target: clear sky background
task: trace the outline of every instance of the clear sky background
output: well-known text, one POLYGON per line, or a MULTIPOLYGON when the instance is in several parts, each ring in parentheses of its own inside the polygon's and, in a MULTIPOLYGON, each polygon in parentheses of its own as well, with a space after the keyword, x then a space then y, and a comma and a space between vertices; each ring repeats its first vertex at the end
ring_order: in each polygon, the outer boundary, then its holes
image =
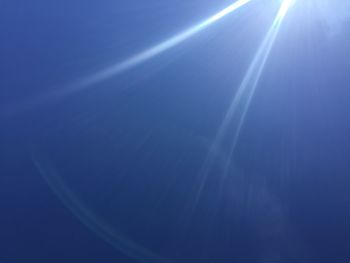
POLYGON ((245 118, 233 154, 230 147, 240 118, 233 118, 226 127, 226 132, 217 144, 217 132, 251 64, 279 9, 280 1, 255 0, 178 45, 141 64, 90 85, 78 85, 83 80, 118 64, 200 22, 228 6, 232 1, 189 0, 185 1, 157 0, 47 1, 1 0, 0 6, 0 263, 49 262, 126 262, 219 262, 346 263, 350 261, 350 117, 350 6, 346 0, 299 0, 289 11, 282 24, 263 70, 245 118))

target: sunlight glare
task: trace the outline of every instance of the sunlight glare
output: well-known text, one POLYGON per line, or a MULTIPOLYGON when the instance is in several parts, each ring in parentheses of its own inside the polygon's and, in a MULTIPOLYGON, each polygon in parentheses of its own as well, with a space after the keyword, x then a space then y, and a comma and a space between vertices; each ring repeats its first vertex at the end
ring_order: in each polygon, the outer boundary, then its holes
POLYGON ((145 62, 154 57, 174 47, 188 39, 198 33, 202 31, 215 22, 221 19, 243 6, 250 2, 252 0, 238 0, 236 2, 200 23, 160 43, 150 48, 123 61, 90 76, 82 80, 75 84, 75 89, 80 89, 97 83, 115 75, 119 74, 145 62))

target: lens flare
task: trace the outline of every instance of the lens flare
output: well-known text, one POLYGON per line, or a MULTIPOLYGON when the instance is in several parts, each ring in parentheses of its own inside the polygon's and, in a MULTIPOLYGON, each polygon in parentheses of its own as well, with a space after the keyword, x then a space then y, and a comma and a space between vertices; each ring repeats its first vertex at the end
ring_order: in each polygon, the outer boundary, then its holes
POLYGON ((239 134, 242 126, 251 101, 254 94, 257 86, 270 53, 283 21, 289 9, 295 1, 293 0, 287 0, 283 1, 275 19, 269 30, 266 35, 246 73, 240 86, 234 98, 232 103, 229 108, 220 129, 216 140, 220 141, 226 130, 230 122, 234 119, 234 115, 241 113, 239 117, 238 126, 235 133, 233 137, 233 144, 232 149, 236 145, 239 134), (243 111, 239 111, 238 109, 240 106, 243 111))
MULTIPOLYGON (((195 194, 194 202, 197 202, 207 179, 209 170, 214 156, 213 151, 221 147, 223 143, 223 139, 227 136, 228 126, 234 126, 234 134, 229 134, 230 140, 228 157, 225 161, 225 171, 229 168, 234 150, 236 145, 248 110, 264 68, 283 21, 294 0, 286 0, 281 3, 280 8, 271 26, 258 49, 226 114, 217 134, 204 166, 205 171, 201 175, 200 181, 198 185, 198 190, 195 194)), ((135 243, 117 231, 111 226, 89 210, 69 188, 45 158, 40 155, 33 158, 34 162, 49 185, 66 206, 73 211, 76 216, 90 228, 106 240, 129 255, 143 262, 168 262, 151 251, 135 243)), ((206 20, 200 24, 141 53, 132 57, 129 59, 82 81, 78 87, 80 88, 88 86, 103 80, 116 74, 121 73, 146 61, 179 44, 235 10, 251 1, 252 0, 242 0, 236 2, 230 6, 206 20)), ((227 174, 224 171, 222 181, 223 183, 227 174)))
POLYGON ((137 244, 118 231, 87 207, 66 184, 50 164, 50 163, 47 159, 37 152, 32 155, 34 163, 41 175, 48 185, 56 195, 69 210, 85 225, 104 240, 131 257, 136 259, 140 262, 147 263, 170 263, 168 260, 137 244))
POLYGON ((51 101, 60 99, 66 96, 89 87, 137 66, 153 58, 178 45, 199 33, 214 23, 242 7, 253 0, 238 0, 232 4, 200 23, 166 40, 127 59, 123 61, 97 72, 66 85, 52 92, 43 94, 28 101, 22 103, 14 108, 12 105, 4 110, 7 114, 11 114, 24 111, 31 108, 51 101))
POLYGON ((238 0, 236 2, 200 23, 180 33, 179 34, 164 41, 129 58, 122 62, 105 69, 86 78, 82 80, 75 84, 75 89, 80 89, 95 84, 108 78, 126 71, 143 63, 156 56, 161 54, 170 49, 176 46, 198 33, 202 31, 217 21, 221 19, 245 5, 252 0, 238 0))
POLYGON ((221 149, 225 146, 228 147, 228 151, 223 170, 221 181, 224 183, 231 165, 234 151, 240 135, 241 130, 243 125, 253 97, 264 68, 283 21, 288 11, 293 4, 295 0, 284 0, 281 4, 276 17, 256 53, 230 105, 220 126, 211 148, 209 152, 201 173, 199 186, 192 209, 196 206, 206 182, 215 157, 214 153, 216 149, 221 149), (233 131, 232 133, 228 134, 228 131, 233 131), (229 144, 226 143, 229 138, 229 144))

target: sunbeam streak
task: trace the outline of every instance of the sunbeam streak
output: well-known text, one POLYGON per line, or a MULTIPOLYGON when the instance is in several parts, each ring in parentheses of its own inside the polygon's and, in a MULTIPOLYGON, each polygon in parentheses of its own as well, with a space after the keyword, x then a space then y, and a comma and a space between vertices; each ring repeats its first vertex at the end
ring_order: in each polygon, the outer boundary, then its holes
POLYGON ((282 3, 280 8, 274 21, 266 35, 246 73, 240 86, 226 114, 215 140, 216 147, 220 144, 224 137, 228 127, 232 122, 236 121, 235 130, 232 136, 232 144, 230 147, 230 154, 227 162, 229 163, 240 133, 243 124, 252 99, 263 71, 265 65, 270 53, 280 28, 283 21, 289 9, 295 1, 293 0, 284 0, 282 3))
POLYGON ((95 84, 108 78, 121 73, 141 64, 154 57, 174 47, 207 28, 207 27, 243 6, 250 2, 252 0, 238 0, 236 2, 219 12, 200 23, 162 42, 131 57, 120 63, 114 65, 90 76, 80 81, 75 85, 75 89, 79 89, 95 84))
POLYGON ((187 40, 198 33, 199 33, 217 21, 221 19, 252 1, 253 0, 239 0, 198 24, 164 41, 129 58, 125 60, 90 75, 77 80, 64 86, 61 88, 49 93, 43 94, 19 105, 15 108, 11 105, 3 110, 8 114, 9 114, 23 111, 49 101, 56 100, 76 92, 82 90, 109 78, 124 72, 143 63, 156 56, 157 56, 187 40))
POLYGON ((263 40, 254 57, 239 87, 231 104, 230 105, 220 126, 202 169, 199 180, 200 180, 198 190, 195 195, 193 210, 201 195, 214 160, 216 150, 225 148, 226 154, 223 170, 221 174, 222 178, 220 178, 222 185, 224 183, 232 162, 233 155, 247 112, 261 76, 265 65, 277 36, 282 23, 289 9, 295 1, 293 0, 284 0, 281 5, 274 21, 263 40))

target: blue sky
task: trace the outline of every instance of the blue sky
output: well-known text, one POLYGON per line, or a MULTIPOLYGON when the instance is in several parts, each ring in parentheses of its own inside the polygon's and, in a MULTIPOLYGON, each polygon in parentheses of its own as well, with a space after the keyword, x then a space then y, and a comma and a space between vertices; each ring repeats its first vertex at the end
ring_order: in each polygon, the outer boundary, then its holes
POLYGON ((0 1, 1 42, 0 47, 0 93, 1 149, 0 192, 3 196, 0 207, 4 215, 0 220, 0 262, 221 262, 316 262, 349 262, 349 204, 350 141, 349 96, 350 8, 347 1, 309 0, 296 2, 287 13, 278 30, 268 34, 279 10, 281 1, 254 0, 157 55, 125 69, 86 84, 86 80, 139 54, 196 26, 233 3, 227 0, 151 1, 128 0, 80 1, 18 1, 0 1), (241 99, 237 99, 243 86, 241 99))

